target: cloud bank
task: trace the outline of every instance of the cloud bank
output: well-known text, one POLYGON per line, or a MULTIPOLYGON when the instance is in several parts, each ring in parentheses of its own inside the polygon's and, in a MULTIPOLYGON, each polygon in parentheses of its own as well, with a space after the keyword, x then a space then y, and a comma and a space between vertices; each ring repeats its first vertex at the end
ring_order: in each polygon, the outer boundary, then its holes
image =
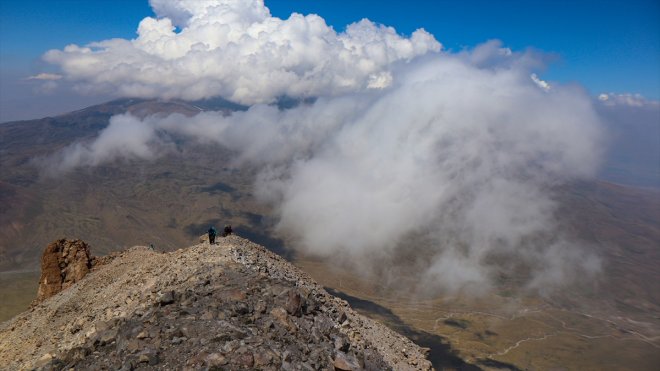
POLYGON ((391 83, 390 66, 399 61, 407 61, 426 53, 440 50, 441 46, 432 35, 421 29, 416 31, 408 38, 398 35, 393 28, 377 25, 366 19, 350 25, 339 34, 319 16, 294 14, 285 20, 271 16, 262 0, 182 0, 176 1, 152 0, 151 4, 158 17, 142 19, 134 40, 114 39, 92 43, 86 46, 69 45, 62 50, 50 50, 43 56, 46 61, 59 67, 63 76, 83 91, 112 92, 122 96, 149 98, 176 98, 196 100, 218 96, 243 104, 266 103, 283 96, 300 98, 340 94, 359 90, 384 88, 391 83))
POLYGON ((599 270, 599 258, 563 237, 554 216, 553 186, 594 176, 598 169, 602 148, 601 125, 591 99, 580 89, 545 83, 532 73, 542 62, 532 52, 514 53, 495 40, 457 54, 435 53, 440 44, 422 30, 405 39, 391 29, 363 20, 337 35, 320 17, 295 15, 285 21, 271 17, 261 1, 178 2, 151 1, 160 19, 145 18, 136 40, 110 40, 89 48, 69 47, 46 57, 62 66, 67 78, 126 94, 196 99, 214 94, 253 104, 246 112, 204 112, 190 118, 180 115, 140 117, 117 115, 94 142, 72 144, 48 162, 54 172, 121 159, 151 159, 170 149, 173 138, 220 145, 236 153, 235 163, 260 167, 255 187, 260 198, 272 205, 278 218, 277 231, 292 238, 295 248, 321 256, 341 256, 367 267, 401 254, 422 256, 423 265, 416 275, 436 289, 490 288, 494 278, 511 272, 519 264, 528 267, 527 287, 537 288, 571 282, 576 277, 585 277, 599 270), (283 110, 265 103, 281 95, 318 98, 314 102, 283 110))

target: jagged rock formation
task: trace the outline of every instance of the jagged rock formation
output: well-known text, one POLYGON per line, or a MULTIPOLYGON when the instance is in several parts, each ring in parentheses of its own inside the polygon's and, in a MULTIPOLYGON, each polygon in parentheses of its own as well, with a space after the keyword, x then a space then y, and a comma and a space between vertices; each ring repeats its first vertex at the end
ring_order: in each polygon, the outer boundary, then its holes
POLYGON ((262 247, 236 236, 218 239, 218 245, 200 244, 170 253, 157 253, 145 247, 134 247, 117 255, 74 285, 0 326, 0 363, 8 369, 164 369, 361 370, 427 370, 432 368, 417 345, 380 324, 354 312, 346 302, 330 295, 307 275, 281 258, 262 247))
POLYGON ((61 239, 50 243, 44 251, 41 260, 41 274, 37 296, 35 303, 40 302, 52 296, 69 287, 82 279, 90 270, 92 266, 92 258, 90 254, 89 246, 83 241, 78 239, 74 240, 61 239))

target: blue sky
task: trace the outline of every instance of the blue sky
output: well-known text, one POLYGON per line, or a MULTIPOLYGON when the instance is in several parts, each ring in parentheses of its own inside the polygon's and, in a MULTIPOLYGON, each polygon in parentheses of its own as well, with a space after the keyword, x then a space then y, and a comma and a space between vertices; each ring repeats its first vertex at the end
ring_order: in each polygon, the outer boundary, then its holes
MULTIPOLYGON (((425 28, 447 49, 457 51, 491 39, 500 39, 509 49, 520 50, 530 47, 553 55, 556 59, 541 76, 545 80, 582 84, 593 96, 602 92, 639 93, 650 99, 660 99, 660 1, 393 1, 267 0, 266 4, 275 16, 286 18, 293 12, 319 14, 339 32, 348 24, 363 18, 395 27, 399 33, 408 34, 418 28, 425 28)), ((39 97, 21 83, 23 78, 49 69, 39 57, 48 49, 60 49, 71 43, 81 44, 117 37, 133 38, 140 19, 153 14, 146 0, 58 1, 32 0, 2 0, 0 4, 0 99, 4 113, 1 121, 15 116, 6 113, 14 109, 33 110, 37 116, 43 112, 28 101, 39 101, 39 97)), ((84 105, 104 97, 88 97, 64 106, 84 105)), ((61 102, 51 99, 52 108, 41 105, 47 111, 63 107, 61 102)))

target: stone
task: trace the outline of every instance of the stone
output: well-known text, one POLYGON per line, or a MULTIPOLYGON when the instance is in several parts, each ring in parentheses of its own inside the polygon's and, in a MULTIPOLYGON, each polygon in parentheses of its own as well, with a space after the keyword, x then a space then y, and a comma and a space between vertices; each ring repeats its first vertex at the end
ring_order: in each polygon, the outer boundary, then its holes
POLYGON ((54 358, 52 354, 48 353, 46 353, 35 363, 35 367, 38 368, 44 367, 50 363, 54 358))
POLYGON ((223 354, 219 353, 213 353, 208 355, 205 359, 206 362, 209 367, 219 366, 227 364, 227 362, 226 358, 223 354))
POLYGON ((334 340, 334 345, 335 349, 343 352, 347 352, 349 350, 350 344, 343 336, 336 336, 334 340))
POLYGON ((168 305, 174 303, 175 300, 173 291, 167 291, 159 296, 158 303, 162 306, 168 305))
POLYGON ((171 344, 176 345, 180 344, 186 340, 188 339, 185 337, 174 337, 170 342, 171 344))
POLYGON ((38 303, 52 296, 69 287, 82 279, 90 270, 92 266, 92 260, 89 247, 85 242, 79 239, 75 240, 60 239, 49 244, 43 252, 41 260, 41 274, 37 296, 34 303, 38 303))
POLYGON ((341 311, 341 313, 340 313, 337 321, 341 324, 345 322, 347 320, 347 316, 345 312, 346 311, 341 311))
POLYGON ((157 351, 153 349, 147 349, 145 350, 139 354, 138 358, 138 362, 141 363, 146 363, 151 366, 155 365, 159 363, 159 359, 157 351))
POLYGON ((239 302, 234 305, 234 312, 238 314, 239 315, 244 315, 250 313, 250 309, 248 305, 247 304, 243 302, 239 302))
POLYGON ((267 309, 267 305, 265 301, 263 300, 259 300, 256 305, 254 309, 256 313, 260 313, 261 314, 265 313, 267 309))
POLYGON ((333 364, 336 370, 349 371, 360 370, 361 368, 358 362, 352 355, 340 351, 336 353, 333 364))
POLYGON ((277 308, 272 309, 270 313, 271 317, 272 316, 279 322, 283 325, 286 325, 288 321, 288 315, 285 309, 280 307, 275 307, 277 308))
POLYGON ((270 364, 273 360, 274 356, 272 352, 268 350, 263 350, 265 351, 258 351, 253 354, 254 360, 254 365, 257 366, 265 366, 270 364))
POLYGON ((300 317, 302 313, 302 304, 303 300, 300 294, 294 290, 290 290, 288 293, 288 297, 287 299, 285 308, 290 315, 300 317))
POLYGON ((238 355, 237 359, 237 363, 241 366, 247 368, 252 368, 254 365, 254 357, 252 353, 250 352, 246 352, 238 355))
POLYGON ((108 329, 110 330, 104 330, 98 333, 94 342, 96 344, 100 346, 102 346, 114 342, 116 338, 117 332, 116 330, 112 330, 108 329))

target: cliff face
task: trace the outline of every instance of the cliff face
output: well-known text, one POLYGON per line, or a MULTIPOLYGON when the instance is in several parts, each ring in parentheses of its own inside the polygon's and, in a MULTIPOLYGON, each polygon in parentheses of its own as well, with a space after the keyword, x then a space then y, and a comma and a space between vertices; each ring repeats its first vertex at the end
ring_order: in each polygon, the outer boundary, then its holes
POLYGON ((236 236, 219 239, 219 245, 210 245, 206 242, 170 253, 157 253, 145 247, 135 247, 125 251, 92 271, 82 280, 0 326, 0 363, 10 369, 40 368, 45 369, 98 369, 102 367, 127 370, 138 368, 165 369, 261 369, 265 370, 294 369, 383 370, 432 369, 420 348, 404 337, 353 311, 346 302, 330 295, 307 275, 265 248, 236 236))

